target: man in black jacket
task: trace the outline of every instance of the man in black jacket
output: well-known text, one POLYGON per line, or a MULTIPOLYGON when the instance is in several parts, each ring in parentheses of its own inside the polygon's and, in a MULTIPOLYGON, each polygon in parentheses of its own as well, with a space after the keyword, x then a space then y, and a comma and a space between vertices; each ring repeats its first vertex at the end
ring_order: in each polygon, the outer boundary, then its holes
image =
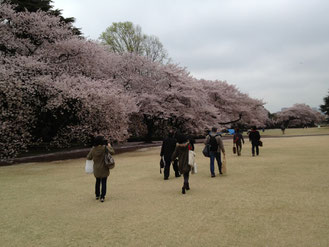
MULTIPOLYGON (((164 180, 168 180, 170 173, 170 167, 172 154, 173 154, 176 147, 176 140, 174 137, 173 132, 169 132, 168 137, 163 141, 160 154, 161 157, 164 156, 165 163, 164 172, 164 180)), ((175 177, 180 177, 180 175, 178 169, 178 161, 176 160, 174 160, 173 164, 173 168, 175 172, 175 177)))
POLYGON ((260 135, 259 131, 257 131, 255 126, 254 126, 249 134, 249 140, 251 141, 252 145, 252 156, 255 156, 255 148, 256 150, 256 154, 259 155, 259 149, 260 135))

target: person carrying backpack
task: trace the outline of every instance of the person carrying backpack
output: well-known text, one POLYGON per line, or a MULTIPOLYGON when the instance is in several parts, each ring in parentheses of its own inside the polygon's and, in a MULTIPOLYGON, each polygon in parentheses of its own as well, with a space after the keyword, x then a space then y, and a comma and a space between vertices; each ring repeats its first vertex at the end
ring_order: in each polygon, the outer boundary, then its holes
POLYGON ((222 174, 222 170, 221 153, 221 151, 225 157, 225 151, 223 143, 221 138, 220 135, 217 135, 217 128, 215 127, 213 127, 211 131, 207 136, 204 142, 207 146, 209 144, 210 164, 210 169, 211 177, 215 177, 214 161, 216 158, 217 162, 219 171, 219 174, 222 174))
POLYGON ((236 128, 235 131, 235 133, 233 137, 233 146, 235 143, 236 147, 237 155, 240 156, 241 154, 242 146, 242 142, 244 145, 244 139, 238 128, 236 128))

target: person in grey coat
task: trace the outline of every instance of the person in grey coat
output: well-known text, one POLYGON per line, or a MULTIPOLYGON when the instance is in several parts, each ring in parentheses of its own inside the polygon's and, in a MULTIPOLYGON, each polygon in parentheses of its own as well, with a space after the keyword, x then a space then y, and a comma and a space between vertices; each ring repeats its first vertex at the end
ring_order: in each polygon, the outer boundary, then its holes
POLYGON ((223 143, 221 138, 220 135, 217 134, 217 128, 215 127, 213 127, 211 132, 207 136, 204 142, 205 145, 209 144, 210 146, 210 169, 211 177, 215 177, 214 162, 215 158, 217 161, 219 172, 219 174, 222 174, 222 168, 221 155, 221 151, 225 156, 225 151, 223 143))

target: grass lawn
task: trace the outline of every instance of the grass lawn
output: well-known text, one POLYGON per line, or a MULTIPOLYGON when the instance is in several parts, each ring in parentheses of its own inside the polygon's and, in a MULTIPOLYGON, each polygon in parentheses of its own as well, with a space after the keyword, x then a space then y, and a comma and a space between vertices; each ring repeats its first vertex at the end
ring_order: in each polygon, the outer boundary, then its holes
POLYGON ((223 141, 227 151, 228 175, 210 178, 209 160, 201 155, 202 145, 196 145, 198 169, 198 174, 191 175, 190 182, 191 190, 184 195, 181 194, 182 178, 173 178, 173 170, 169 180, 165 182, 159 172, 159 148, 152 148, 116 155, 116 167, 112 172, 108 181, 108 196, 103 204, 94 199, 94 177, 84 173, 84 159, 71 160, 45 163, 31 163, 4 167, 0 167, 0 223, 0 246, 137 246, 307 246, 329 246, 329 136, 309 136, 307 137, 275 138, 262 139, 265 146, 261 148, 259 157, 252 157, 249 142, 244 145, 240 158, 232 154, 232 140, 223 141))

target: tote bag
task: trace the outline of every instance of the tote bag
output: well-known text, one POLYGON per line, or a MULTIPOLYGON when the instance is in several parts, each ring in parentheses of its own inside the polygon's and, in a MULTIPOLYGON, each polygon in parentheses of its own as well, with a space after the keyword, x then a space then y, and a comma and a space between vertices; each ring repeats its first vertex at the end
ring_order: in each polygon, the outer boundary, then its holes
POLYGON ((85 172, 88 174, 92 174, 93 172, 93 167, 94 163, 93 160, 86 160, 85 168, 85 172))
POLYGON ((192 168, 194 166, 195 160, 195 152, 191 150, 189 150, 189 155, 188 156, 189 160, 188 158, 188 163, 192 168))
POLYGON ((113 169, 115 166, 115 162, 112 156, 107 148, 105 146, 105 153, 104 162, 106 167, 110 169, 113 169))
POLYGON ((226 157, 224 154, 222 164, 222 172, 223 174, 227 174, 227 166, 226 157))
POLYGON ((207 143, 204 147, 204 148, 202 152, 205 157, 210 157, 210 145, 208 144, 207 143))

